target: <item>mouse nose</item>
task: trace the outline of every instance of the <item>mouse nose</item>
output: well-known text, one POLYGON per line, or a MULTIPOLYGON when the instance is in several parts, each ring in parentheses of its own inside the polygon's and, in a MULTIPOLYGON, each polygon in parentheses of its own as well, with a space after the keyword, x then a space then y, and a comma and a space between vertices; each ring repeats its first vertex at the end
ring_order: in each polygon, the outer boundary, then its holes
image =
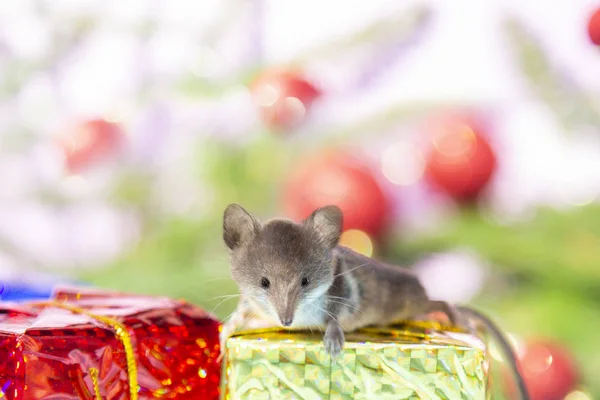
POLYGON ((287 327, 291 325, 293 320, 291 317, 285 317, 281 319, 282 325, 287 327))

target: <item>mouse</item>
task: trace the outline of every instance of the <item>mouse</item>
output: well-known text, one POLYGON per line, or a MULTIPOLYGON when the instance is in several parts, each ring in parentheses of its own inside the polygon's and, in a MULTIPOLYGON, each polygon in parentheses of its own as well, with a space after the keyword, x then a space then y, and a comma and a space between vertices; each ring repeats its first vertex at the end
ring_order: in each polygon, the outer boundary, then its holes
POLYGON ((369 326, 384 326, 395 322, 421 318, 432 313, 442 313, 454 326, 482 326, 496 340, 511 367, 517 387, 522 399, 529 399, 525 385, 514 350, 499 328, 483 314, 469 307, 452 305, 446 302, 429 298, 424 287, 410 268, 391 265, 363 255, 339 244, 343 228, 343 214, 339 206, 331 205, 318 208, 302 221, 297 222, 284 218, 277 218, 261 221, 238 204, 234 203, 227 206, 223 215, 223 240, 229 251, 231 277, 238 286, 240 297, 237 307, 222 327, 220 341, 223 354, 227 340, 235 331, 253 321, 259 321, 261 327, 274 326, 290 329, 317 329, 323 331, 323 345, 334 361, 341 354, 345 341, 345 333, 369 326))

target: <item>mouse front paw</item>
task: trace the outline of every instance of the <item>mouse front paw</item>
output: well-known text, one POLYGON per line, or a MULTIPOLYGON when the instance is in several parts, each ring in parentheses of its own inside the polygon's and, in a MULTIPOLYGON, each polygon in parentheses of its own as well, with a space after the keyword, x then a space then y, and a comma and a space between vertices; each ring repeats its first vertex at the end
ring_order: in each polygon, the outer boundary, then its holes
POLYGON ((327 325, 324 337, 324 342, 325 348, 332 358, 336 358, 340 355, 344 345, 345 339, 344 333, 341 327, 336 323, 331 323, 327 325))

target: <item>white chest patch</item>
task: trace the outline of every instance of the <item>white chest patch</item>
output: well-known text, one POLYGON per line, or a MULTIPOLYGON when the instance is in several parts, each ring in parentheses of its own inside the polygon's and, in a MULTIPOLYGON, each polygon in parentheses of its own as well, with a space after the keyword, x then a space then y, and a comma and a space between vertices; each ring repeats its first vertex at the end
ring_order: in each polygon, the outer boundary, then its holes
POLYGON ((295 315, 292 326, 297 328, 322 327, 324 326, 327 314, 324 310, 324 299, 317 299, 310 302, 300 304, 295 315))

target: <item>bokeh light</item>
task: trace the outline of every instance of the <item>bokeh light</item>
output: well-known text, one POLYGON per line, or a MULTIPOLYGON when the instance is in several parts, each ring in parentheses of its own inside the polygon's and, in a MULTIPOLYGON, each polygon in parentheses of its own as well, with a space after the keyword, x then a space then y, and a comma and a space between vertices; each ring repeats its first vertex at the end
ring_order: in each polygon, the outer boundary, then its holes
POLYGON ((271 84, 264 84, 259 86, 255 91, 255 100, 257 104, 261 107, 269 107, 274 105, 279 99, 281 95, 280 90, 271 84))
POLYGON ((305 119, 312 104, 319 95, 319 91, 299 73, 279 69, 266 72, 258 77, 256 81, 251 85, 254 100, 259 109, 264 121, 270 128, 277 129, 288 129, 297 127, 305 119))
POLYGON ((566 396, 564 400, 591 400, 594 398, 590 396, 590 394, 584 391, 580 390, 577 390, 570 393, 566 396))
POLYGON ((432 142, 436 149, 444 156, 448 158, 448 162, 463 162, 473 156, 476 138, 474 133, 471 127, 465 124, 457 123, 459 124, 447 126, 441 131, 435 132, 432 142))
POLYGON ((422 177, 424 171, 425 161, 424 156, 418 146, 409 142, 397 142, 385 149, 382 155, 381 160, 382 173, 392 183, 403 186, 414 184, 422 177))
POLYGON ((373 243, 370 237, 366 233, 359 230, 348 230, 343 232, 340 239, 340 245, 351 249, 355 251, 368 257, 373 256, 373 243))

